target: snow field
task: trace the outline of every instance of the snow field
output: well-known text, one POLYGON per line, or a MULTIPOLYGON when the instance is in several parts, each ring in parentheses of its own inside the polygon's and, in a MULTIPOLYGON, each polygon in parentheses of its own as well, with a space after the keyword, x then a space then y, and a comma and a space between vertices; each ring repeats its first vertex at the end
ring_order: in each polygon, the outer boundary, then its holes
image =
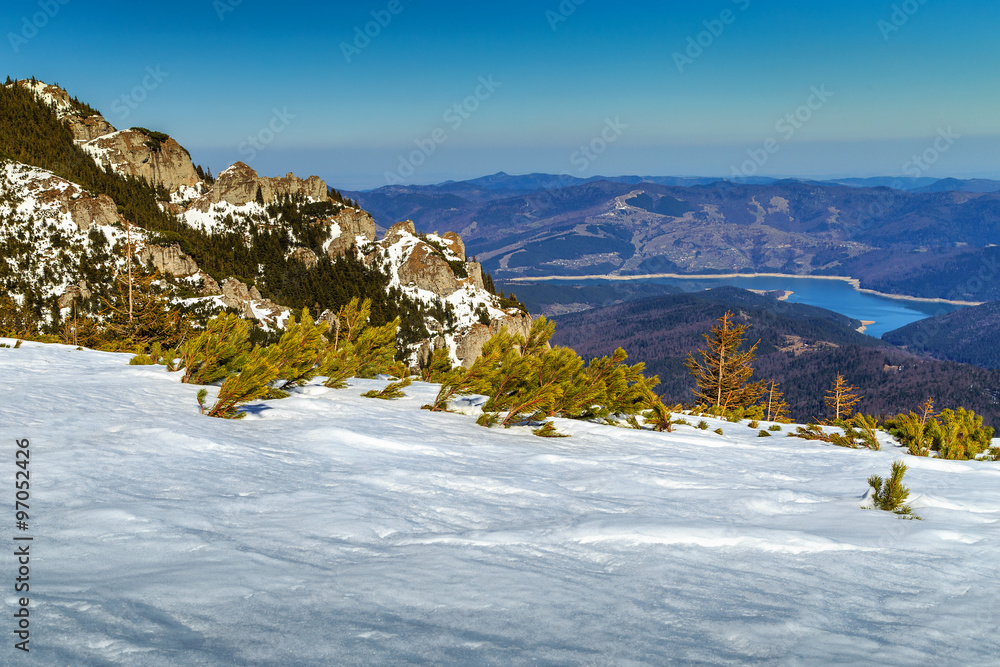
MULTIPOLYGON (((199 416, 193 387, 159 366, 127 366, 129 356, 25 342, 19 350, 0 348, 0 442, 5 444, 3 493, 12 494, 14 439, 32 440, 32 659, 39 664, 138 665, 459 663, 463 664, 868 663, 995 664, 998 658, 1000 471, 998 464, 917 459, 892 446, 873 453, 783 437, 757 438, 758 430, 709 418, 707 432, 686 425, 667 435, 557 419, 567 439, 538 439, 526 428, 483 430, 470 415, 421 412, 437 387, 416 382, 398 402, 360 398, 385 381, 354 380, 346 390, 329 390, 315 382, 283 400, 252 404, 242 422, 199 416), (898 458, 904 458, 916 522, 861 508, 869 474, 885 475, 898 458)), ((14 572, 10 554, 0 572, 14 572)))

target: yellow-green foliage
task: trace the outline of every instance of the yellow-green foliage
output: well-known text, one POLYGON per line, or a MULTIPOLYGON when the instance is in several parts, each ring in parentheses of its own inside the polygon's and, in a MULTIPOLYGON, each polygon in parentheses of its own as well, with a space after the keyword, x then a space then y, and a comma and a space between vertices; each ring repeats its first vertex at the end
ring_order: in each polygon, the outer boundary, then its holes
POLYGON ((912 412, 906 415, 899 415, 895 418, 886 422, 891 434, 915 456, 929 456, 931 452, 937 452, 942 458, 962 460, 977 458, 989 453, 994 432, 993 427, 985 427, 981 416, 963 408, 943 410, 939 415, 932 415, 932 405, 929 400, 922 408, 922 414, 918 415, 912 412))
POLYGON ((209 384, 229 376, 241 369, 247 359, 250 349, 249 337, 250 325, 244 320, 233 314, 221 313, 207 322, 206 329, 182 345, 180 349, 181 366, 185 369, 182 382, 193 384, 209 384))
POLYGON ((867 482, 873 490, 873 501, 875 508, 905 516, 909 518, 919 519, 905 502, 909 496, 909 489, 901 484, 907 468, 903 461, 897 461, 892 464, 890 478, 883 480, 879 475, 872 475, 867 482))
POLYGON ((338 316, 340 326, 337 331, 334 343, 328 348, 325 360, 317 374, 327 376, 326 386, 333 388, 343 388, 350 377, 371 378, 384 373, 402 375, 404 369, 395 360, 396 350, 396 336, 401 322, 397 319, 380 327, 372 327, 367 324, 372 302, 366 298, 362 303, 356 298, 340 309, 338 316))
POLYGON ((208 416, 229 419, 241 419, 246 414, 238 411, 239 405, 259 399, 269 392, 271 383, 278 377, 278 368, 271 362, 269 351, 263 348, 255 348, 245 361, 239 374, 228 376, 222 384, 216 403, 208 412, 208 416))
POLYGON ((651 405, 649 410, 644 415, 644 423, 652 426, 654 431, 661 431, 672 432, 675 424, 683 423, 683 420, 673 420, 672 413, 681 411, 682 407, 678 405, 671 407, 666 406, 658 397, 651 405))
MULTIPOLYGON (((527 338, 511 334, 504 328, 485 344, 482 353, 458 385, 460 389, 489 396, 478 423, 488 426, 495 424, 507 426, 523 421, 555 416, 574 418, 608 418, 614 415, 633 416, 646 410, 655 398, 651 388, 659 381, 655 378, 644 378, 644 364, 624 365, 627 355, 620 348, 613 356, 595 360, 585 367, 582 359, 567 347, 548 347, 555 325, 542 317, 534 322, 527 338)), ((456 383, 450 383, 448 388, 443 387, 437 403, 447 403, 449 392, 454 392, 456 383)))
POLYGON ((877 437, 877 433, 879 426, 877 419, 858 413, 849 419, 837 421, 834 425, 839 426, 844 430, 843 434, 835 433, 829 434, 828 441, 839 446, 851 448, 866 448, 876 451, 880 450, 880 443, 877 437))
POLYGON ((403 389, 411 385, 414 379, 408 377, 400 381, 390 382, 386 387, 381 390, 373 390, 363 393, 362 397, 372 398, 386 400, 397 399, 405 396, 403 389))
POLYGON ((268 349, 269 358, 272 364, 278 368, 279 376, 283 381, 280 390, 285 390, 305 384, 317 375, 317 368, 325 361, 327 350, 327 343, 324 337, 329 325, 325 323, 316 324, 307 309, 303 309, 300 323, 296 321, 294 315, 290 315, 284 333, 277 344, 268 349))
POLYGON ((560 433, 551 422, 545 422, 541 427, 533 430, 533 434, 540 437, 553 438, 563 438, 570 437, 568 434, 560 433))

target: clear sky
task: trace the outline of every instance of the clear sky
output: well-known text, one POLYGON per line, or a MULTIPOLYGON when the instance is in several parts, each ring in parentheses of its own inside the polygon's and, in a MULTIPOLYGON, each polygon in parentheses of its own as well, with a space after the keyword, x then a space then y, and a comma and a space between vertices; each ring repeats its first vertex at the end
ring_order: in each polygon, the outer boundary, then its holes
POLYGON ((391 180, 419 183, 474 177, 495 172, 731 176, 735 173, 792 176, 899 175, 1000 177, 1000 3, 995 0, 835 0, 730 0, 610 2, 606 0, 510 0, 500 3, 405 0, 363 0, 352 2, 263 2, 256 0, 180 0, 172 2, 86 2, 82 0, 5 0, 0 61, 12 77, 56 82, 103 112, 116 127, 142 126, 170 133, 215 172, 240 158, 265 174, 318 174, 341 189, 378 187, 391 180))

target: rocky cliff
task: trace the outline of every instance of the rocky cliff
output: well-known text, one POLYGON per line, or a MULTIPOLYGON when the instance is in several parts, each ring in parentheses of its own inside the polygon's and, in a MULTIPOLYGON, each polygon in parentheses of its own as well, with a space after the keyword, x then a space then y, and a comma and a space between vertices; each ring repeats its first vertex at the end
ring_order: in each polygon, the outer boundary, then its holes
POLYGON ((200 180, 185 148, 164 134, 136 128, 118 131, 101 116, 59 88, 38 82, 21 82, 69 128, 73 139, 103 170, 127 177, 136 177, 169 190, 170 198, 152 203, 184 224, 149 233, 135 224, 127 230, 116 202, 106 195, 88 191, 45 170, 11 162, 0 162, 0 292, 21 303, 31 300, 48 324, 57 324, 71 305, 99 318, 99 296, 107 292, 131 254, 140 263, 154 267, 175 292, 175 298, 203 314, 228 307, 270 329, 282 327, 291 310, 266 297, 280 294, 302 305, 303 296, 294 283, 315 284, 326 300, 344 291, 329 282, 335 278, 362 281, 348 290, 383 299, 382 308, 406 317, 400 340, 405 340, 412 366, 426 359, 433 349, 448 349, 454 362, 471 365, 488 338, 503 326, 526 335, 532 320, 519 310, 501 308, 499 299, 485 290, 480 264, 467 261, 463 239, 456 233, 418 234, 411 221, 398 222, 379 241, 373 217, 332 191, 320 177, 263 177, 241 161, 224 170, 211 186, 200 180), (235 268, 242 280, 219 273, 225 264, 203 256, 218 233, 232 234, 227 239, 246 239, 247 248, 237 248, 235 268), (219 280, 205 272, 181 247, 196 249, 219 280), (259 252, 259 260, 245 261, 259 252), (350 253, 349 261, 335 261, 350 253))
POLYGON ((83 144, 83 148, 104 170, 111 170, 121 175, 141 178, 152 184, 161 186, 172 192, 184 187, 192 187, 201 182, 188 152, 172 138, 158 139, 135 129, 112 132, 83 144))

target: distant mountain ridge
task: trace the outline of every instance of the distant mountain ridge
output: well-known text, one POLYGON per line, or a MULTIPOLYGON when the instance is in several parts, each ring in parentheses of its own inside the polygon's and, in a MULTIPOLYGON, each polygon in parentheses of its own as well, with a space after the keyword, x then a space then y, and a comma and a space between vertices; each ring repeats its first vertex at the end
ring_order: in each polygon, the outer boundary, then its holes
POLYGON ((826 416, 823 396, 837 373, 843 373, 865 396, 858 409, 868 414, 895 414, 912 410, 930 396, 940 408, 960 405, 977 411, 991 425, 1000 426, 1000 371, 923 358, 856 331, 857 321, 825 309, 785 302, 736 288, 728 287, 694 293, 654 297, 555 317, 557 325, 553 343, 569 346, 586 356, 605 355, 622 346, 629 352, 631 362, 645 361, 649 374, 658 374, 663 383, 656 389, 670 402, 691 403, 694 383, 683 364, 687 354, 704 345, 703 335, 727 310, 734 313, 738 322, 750 324, 748 346, 759 340, 755 379, 778 379, 796 420, 809 421, 826 416))
POLYGON ((856 179, 849 185, 831 182, 761 179, 756 184, 713 179, 642 179, 630 177, 561 181, 553 175, 511 176, 501 173, 483 179, 430 186, 394 186, 365 193, 352 193, 379 222, 403 218, 412 219, 417 226, 454 230, 466 239, 469 250, 498 278, 514 277, 668 273, 691 274, 768 272, 801 275, 840 275, 859 279, 862 287, 886 293, 977 302, 1000 299, 1000 281, 969 282, 968 268, 996 264, 994 244, 1000 241, 1000 190, 988 193, 989 181, 946 181, 943 186, 957 189, 936 192, 934 180, 912 179, 899 186, 928 191, 906 191, 880 185, 887 179, 856 179))

